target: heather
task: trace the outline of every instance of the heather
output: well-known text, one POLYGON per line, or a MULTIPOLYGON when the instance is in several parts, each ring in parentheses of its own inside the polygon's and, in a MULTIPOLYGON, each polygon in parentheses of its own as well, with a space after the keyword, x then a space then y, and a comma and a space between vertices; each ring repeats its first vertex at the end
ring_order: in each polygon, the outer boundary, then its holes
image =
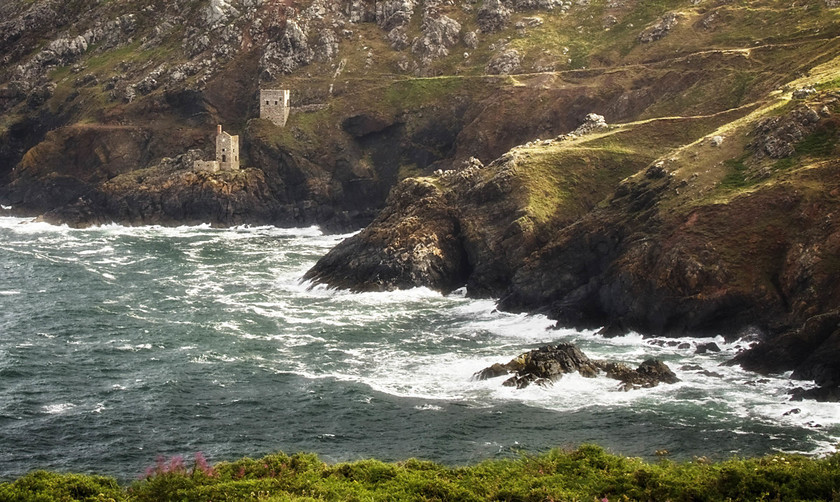
POLYGON ((609 501, 649 500, 696 501, 761 500, 840 500, 840 453, 818 458, 781 454, 749 459, 735 458, 714 463, 703 457, 683 462, 672 461, 665 457, 653 462, 612 454, 598 446, 584 445, 574 450, 557 449, 538 455, 522 454, 518 458, 490 460, 466 467, 451 467, 415 459, 392 463, 370 460, 336 464, 325 463, 313 454, 275 454, 256 459, 249 458, 212 465, 199 453, 188 462, 179 457, 160 459, 139 480, 122 487, 113 479, 96 475, 63 474, 39 471, 0 485, 0 501, 161 501, 252 500, 275 501, 305 500, 360 501, 398 500, 609 501))

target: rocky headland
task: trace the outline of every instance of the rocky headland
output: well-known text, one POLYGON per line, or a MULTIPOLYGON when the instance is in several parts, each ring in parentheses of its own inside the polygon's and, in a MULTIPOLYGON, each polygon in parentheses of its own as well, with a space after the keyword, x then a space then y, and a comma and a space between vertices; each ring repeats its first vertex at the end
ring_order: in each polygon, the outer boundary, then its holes
POLYGON ((817 381, 824 389, 798 393, 806 397, 830 398, 837 395, 838 308, 840 304, 836 257, 840 251, 840 225, 837 221, 840 165, 836 159, 838 96, 828 92, 791 102, 784 98, 714 116, 667 119, 628 123, 521 145, 485 167, 476 161, 428 178, 406 181, 394 189, 385 210, 374 223, 330 252, 306 275, 310 280, 358 290, 426 286, 445 292, 465 283, 470 294, 499 297, 502 309, 547 313, 562 326, 601 327, 604 334, 615 335, 634 330, 645 334, 750 336, 762 340, 756 347, 738 356, 734 361, 759 372, 794 371, 794 378, 817 381), (688 143, 680 134, 697 133, 699 139, 688 143))
POLYGON ((735 362, 763 372, 793 371, 794 378, 815 379, 823 390, 800 392, 801 396, 836 399, 840 382, 836 353, 840 345, 840 261, 838 127, 840 72, 837 1, 813 1, 805 9, 766 0, 743 4, 711 0, 677 0, 654 4, 632 0, 384 0, 190 0, 134 2, 15 0, 0 7, 0 211, 77 227, 104 223, 320 226, 332 232, 366 228, 330 252, 306 276, 314 282, 360 291, 427 286, 446 293, 465 284, 470 295, 499 298, 504 309, 546 313, 563 326, 600 327, 609 335, 638 331, 646 334, 752 336, 760 343, 735 362), (216 123, 240 137, 243 169, 232 172, 196 172, 192 161, 212 157, 216 123), (283 128, 259 117, 259 89, 290 89, 292 114, 283 128))

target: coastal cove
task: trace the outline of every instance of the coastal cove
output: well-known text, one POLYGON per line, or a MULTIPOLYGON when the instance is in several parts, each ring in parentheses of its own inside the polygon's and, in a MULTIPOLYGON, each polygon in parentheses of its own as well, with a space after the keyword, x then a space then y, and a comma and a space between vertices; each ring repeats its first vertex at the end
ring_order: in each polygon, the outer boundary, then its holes
POLYGON ((789 401, 789 390, 803 384, 779 375, 765 377, 722 363, 732 358, 746 342, 710 339, 628 336, 606 339, 592 332, 553 328, 554 322, 542 316, 498 312, 493 301, 467 298, 461 290, 445 296, 424 288, 393 292, 351 293, 300 282, 305 272, 345 236, 325 235, 317 228, 281 229, 273 227, 125 227, 114 225, 77 230, 14 218, 0 218, 0 444, 0 480, 8 481, 35 469, 99 473, 133 481, 160 455, 190 457, 200 450, 212 463, 279 451, 312 451, 331 463, 374 457, 388 462, 413 457, 454 465, 594 442, 620 454, 653 458, 657 450, 669 450, 671 458, 757 456, 778 452, 821 453, 833 451, 840 437, 838 404, 789 401), (676 384, 620 393, 614 380, 567 375, 550 387, 533 386, 520 390, 500 385, 504 377, 474 382, 473 373, 541 345, 574 342, 586 355, 636 365, 651 356, 665 361, 681 380, 676 384), (698 344, 716 342, 722 351, 695 354, 698 344))

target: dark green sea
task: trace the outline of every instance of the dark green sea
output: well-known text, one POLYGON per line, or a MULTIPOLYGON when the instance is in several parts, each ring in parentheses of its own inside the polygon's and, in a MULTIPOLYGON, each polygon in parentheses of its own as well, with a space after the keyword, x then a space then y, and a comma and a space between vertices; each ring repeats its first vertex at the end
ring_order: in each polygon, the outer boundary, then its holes
POLYGON ((106 227, 78 230, 0 217, 0 481, 14 478, 34 469, 103 473, 128 481, 137 477, 161 455, 190 457, 200 451, 212 462, 276 452, 314 451, 327 461, 422 458, 454 465, 592 441, 624 455, 652 457, 656 450, 669 449, 673 458, 750 456, 779 451, 814 453, 832 451, 840 436, 840 405, 789 402, 787 391, 795 385, 782 375, 768 378, 720 365, 746 344, 715 339, 722 352, 695 355, 695 344, 710 341, 688 339, 690 347, 679 348, 668 338, 646 339, 639 335, 610 339, 568 329, 553 329, 548 318, 497 312, 492 301, 468 299, 461 291, 446 297, 424 289, 390 293, 355 294, 302 284, 301 275, 343 237, 324 235, 317 229, 106 227), (646 390, 620 393, 614 380, 569 375, 549 388, 512 389, 501 385, 504 378, 472 382, 472 373, 545 343, 574 342, 589 356, 637 364, 650 356, 665 360, 683 381, 646 390))

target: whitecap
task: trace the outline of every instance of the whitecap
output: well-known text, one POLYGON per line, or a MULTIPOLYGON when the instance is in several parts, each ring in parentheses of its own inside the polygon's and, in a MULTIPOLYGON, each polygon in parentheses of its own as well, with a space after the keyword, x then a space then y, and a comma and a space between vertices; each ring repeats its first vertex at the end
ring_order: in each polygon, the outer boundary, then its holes
POLYGON ((63 403, 43 406, 42 410, 43 412, 51 415, 62 414, 76 407, 76 405, 68 402, 69 403, 63 403))

